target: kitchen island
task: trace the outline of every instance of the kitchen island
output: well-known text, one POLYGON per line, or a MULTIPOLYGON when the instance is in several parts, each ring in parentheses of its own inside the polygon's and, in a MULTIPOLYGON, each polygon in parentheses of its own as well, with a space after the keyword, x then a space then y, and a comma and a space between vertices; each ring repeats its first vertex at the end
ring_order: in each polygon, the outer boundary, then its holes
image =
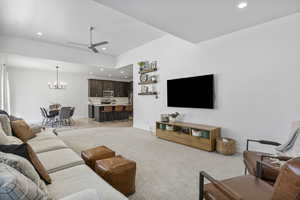
POLYGON ((132 114, 132 105, 130 104, 120 104, 116 103, 114 104, 90 104, 89 107, 89 117, 91 118, 95 118, 95 121, 102 122, 107 121, 111 121, 128 119, 132 114))

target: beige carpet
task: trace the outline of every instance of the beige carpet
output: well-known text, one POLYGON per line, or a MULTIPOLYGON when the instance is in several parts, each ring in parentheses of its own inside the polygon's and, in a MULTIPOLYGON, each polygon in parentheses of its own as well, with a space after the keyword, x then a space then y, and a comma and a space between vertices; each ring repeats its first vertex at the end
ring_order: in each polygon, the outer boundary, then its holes
POLYGON ((132 200, 194 200, 198 199, 199 183, 198 184, 199 175, 199 171, 203 170, 209 172, 214 178, 221 179, 231 177, 243 174, 243 165, 241 155, 231 156, 225 156, 215 153, 211 153, 192 148, 182 145, 158 139, 149 132, 138 129, 127 127, 101 127, 58 132, 59 136, 77 152, 80 153, 81 150, 101 145, 105 145, 122 155, 137 162, 136 193, 129 198, 132 200))

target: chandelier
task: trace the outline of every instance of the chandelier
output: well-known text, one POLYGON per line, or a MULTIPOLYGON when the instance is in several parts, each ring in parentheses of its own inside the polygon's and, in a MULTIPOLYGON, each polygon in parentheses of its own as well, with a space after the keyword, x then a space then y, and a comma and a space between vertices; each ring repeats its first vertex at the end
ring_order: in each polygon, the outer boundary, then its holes
POLYGON ((59 81, 59 73, 58 75, 59 66, 56 66, 57 75, 56 80, 56 81, 52 83, 50 82, 48 82, 48 85, 49 89, 66 89, 67 84, 68 83, 59 81))

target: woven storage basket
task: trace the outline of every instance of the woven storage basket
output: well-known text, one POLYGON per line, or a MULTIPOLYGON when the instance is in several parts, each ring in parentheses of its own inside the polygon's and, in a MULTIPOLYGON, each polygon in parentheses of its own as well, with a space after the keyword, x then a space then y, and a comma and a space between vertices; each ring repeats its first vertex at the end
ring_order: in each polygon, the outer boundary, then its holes
POLYGON ((236 141, 232 139, 228 138, 224 138, 225 139, 229 140, 227 141, 229 142, 225 142, 221 139, 224 139, 222 138, 218 138, 217 141, 217 152, 225 155, 232 155, 236 153, 236 141))

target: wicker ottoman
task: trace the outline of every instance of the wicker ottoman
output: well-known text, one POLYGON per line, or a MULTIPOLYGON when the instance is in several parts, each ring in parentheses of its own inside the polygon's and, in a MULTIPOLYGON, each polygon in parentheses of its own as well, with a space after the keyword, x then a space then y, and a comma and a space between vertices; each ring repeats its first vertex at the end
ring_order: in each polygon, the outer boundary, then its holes
POLYGON ((115 152, 108 148, 109 147, 103 146, 99 146, 94 148, 85 150, 81 152, 81 156, 83 160, 84 160, 86 164, 94 170, 95 168, 95 164, 97 160, 99 160, 113 157, 115 156, 115 152))
POLYGON ((135 191, 135 184, 136 168, 136 164, 134 161, 128 160, 124 158, 121 156, 117 156, 115 157, 96 161, 95 170, 95 172, 99 175, 107 182, 117 190, 127 196, 132 195, 135 191))

